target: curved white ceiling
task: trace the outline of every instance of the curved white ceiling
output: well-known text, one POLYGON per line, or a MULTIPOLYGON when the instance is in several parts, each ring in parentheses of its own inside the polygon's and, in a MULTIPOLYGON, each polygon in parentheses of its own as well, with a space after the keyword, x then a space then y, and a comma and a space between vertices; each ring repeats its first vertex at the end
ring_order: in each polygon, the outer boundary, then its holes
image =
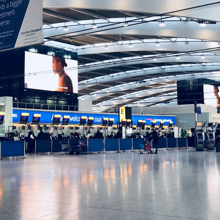
POLYGON ((129 11, 143 13, 160 14, 167 13, 178 16, 198 18, 202 19, 211 20, 216 20, 220 21, 219 4, 211 5, 210 4, 218 2, 219 1, 207 0, 165 0, 167 1, 161 0, 153 0, 155 1, 149 0, 123 0, 117 1, 107 0, 103 1, 97 0, 81 0, 77 1, 69 0, 44 0, 43 3, 44 8, 68 8, 102 10, 110 10, 125 11, 129 11), (209 5, 211 6, 195 8, 203 5, 209 5), (190 10, 183 10, 188 8, 190 10), (208 9, 209 13, 206 13, 208 9), (178 12, 179 10, 183 11, 178 12))
POLYGON ((109 60, 107 60, 103 62, 99 62, 91 63, 84 65, 79 65, 78 74, 103 69, 113 68, 111 67, 125 66, 141 64, 149 64, 168 63, 174 63, 178 65, 178 63, 220 63, 220 57, 214 54, 208 54, 210 55, 204 54, 204 59, 201 59, 202 54, 199 55, 190 55, 184 56, 186 55, 180 56, 166 57, 162 58, 161 59, 159 55, 152 56, 154 55, 146 56, 132 57, 119 59, 109 60))
POLYGON ((171 37, 176 38, 188 38, 208 40, 215 41, 219 41, 220 29, 220 23, 214 24, 209 24, 205 27, 201 27, 198 23, 190 21, 186 21, 184 22, 165 22, 165 27, 159 27, 158 23, 151 22, 149 23, 141 23, 141 24, 124 27, 123 24, 117 25, 115 29, 107 30, 110 29, 106 27, 102 27, 102 25, 97 25, 97 29, 93 30, 92 25, 74 26, 69 26, 68 31, 65 31, 63 27, 59 27, 50 29, 43 29, 44 38, 47 38, 55 36, 65 35, 65 37, 72 36, 77 36, 83 34, 85 34, 93 36, 98 34, 99 36, 106 35, 116 35, 149 36, 171 37), (87 29, 91 29, 88 32, 87 29))
MULTIPOLYGON (((157 85, 158 84, 164 83, 166 84, 170 82, 182 80, 186 80, 184 79, 190 80, 202 78, 209 79, 219 79, 220 77, 220 72, 215 72, 213 73, 204 73, 188 74, 173 76, 158 77, 156 78, 146 79, 140 82, 133 82, 120 85, 117 86, 104 89, 79 97, 81 99, 88 99, 96 101, 101 98, 112 95, 112 94, 120 92, 125 92, 130 89, 137 89, 140 87, 145 87, 149 86, 153 87, 157 85)), ((121 96, 117 97, 123 99, 124 96, 121 96)))
POLYGON ((216 63, 218 64, 209 64, 205 65, 199 64, 188 64, 179 66, 177 65, 172 65, 170 66, 146 68, 138 70, 122 72, 105 76, 98 77, 91 79, 79 82, 79 86, 78 89, 80 90, 96 85, 104 83, 111 81, 118 81, 127 78, 142 76, 149 76, 157 74, 161 74, 161 76, 165 75, 170 75, 174 73, 183 72, 187 73, 188 72, 201 72, 214 71, 218 71, 220 68, 220 63, 216 63))
MULTIPOLYGON (((94 92, 83 96, 79 98, 91 99, 97 102, 101 98, 108 98, 92 107, 96 111, 102 111, 119 104, 117 100, 122 104, 127 104, 124 100, 129 99, 129 106, 137 106, 135 102, 130 104, 135 97, 131 98, 136 92, 110 99, 111 95, 122 91, 126 92, 132 89, 150 85, 155 86, 159 83, 169 83, 184 79, 211 78, 219 78, 220 74, 219 69, 219 57, 214 54, 220 54, 219 40, 220 32, 220 2, 211 0, 145 0, 121 0, 116 2, 111 0, 82 0, 78 1, 68 0, 44 0, 44 12, 50 14, 56 13, 51 9, 59 9, 60 16, 64 18, 60 9, 66 9, 75 11, 83 9, 89 13, 89 10, 114 11, 124 12, 133 17, 115 18, 111 19, 102 15, 98 19, 87 21, 79 21, 72 19, 73 22, 60 23, 49 26, 44 26, 43 31, 46 45, 72 51, 76 51, 85 65, 79 65, 79 74, 85 73, 82 77, 90 77, 90 80, 84 80, 79 83, 79 90, 84 90, 86 94, 94 88, 94 92), (114 67, 128 66, 121 71, 131 68, 138 68, 137 64, 158 65, 165 65, 160 63, 167 63, 167 66, 140 69, 106 75, 102 69, 110 69, 114 67), (107 88, 96 91, 95 85, 100 85, 105 86, 114 85, 114 82, 123 84, 116 86, 107 88), (217 24, 208 24, 201 26, 196 19, 208 21, 217 21, 217 24), (91 43, 99 41, 94 39, 100 39, 100 42, 106 42, 90 45, 83 45, 84 36, 91 43), (65 40, 71 38, 77 42, 81 40, 80 46, 75 46, 70 40, 70 44, 65 40), (134 13, 140 13, 151 14, 143 17, 134 13), (122 58, 123 54, 116 55, 119 53, 124 53, 131 56, 122 58), (113 36, 117 36, 115 39, 122 39, 122 41, 114 41, 113 36), (93 30, 93 23, 97 23, 97 28, 93 30), (102 77, 91 78, 91 77, 104 74, 102 77), (165 22, 159 26, 161 18, 165 22), (128 22, 128 26, 124 26, 124 21, 128 22), (92 62, 99 59, 104 61, 96 62, 92 62), (136 56, 145 52, 146 55, 136 56), (156 53, 150 57, 149 53, 156 53), (96 72, 89 76, 89 72, 96 72), (132 40, 123 41, 123 38, 132 40), (201 58, 201 53, 206 56, 201 58), (145 76, 149 79, 142 80, 145 76), (194 63, 192 65, 182 63, 194 63), (155 77, 155 75, 161 75, 161 77, 155 77), (135 82, 139 76, 139 81, 135 82), (178 76, 175 74, 183 74, 178 76), (113 99, 115 104, 112 104, 113 99), (124 96, 128 98, 123 99, 124 96)), ((165 100, 176 99, 176 93, 168 93, 172 89, 168 86, 165 91, 170 97, 166 97, 158 96, 152 99, 146 99, 142 102, 145 107, 165 100)), ((164 88, 159 88, 153 90, 155 95, 164 88)), ((149 90, 140 92, 144 96, 149 94, 149 90)))

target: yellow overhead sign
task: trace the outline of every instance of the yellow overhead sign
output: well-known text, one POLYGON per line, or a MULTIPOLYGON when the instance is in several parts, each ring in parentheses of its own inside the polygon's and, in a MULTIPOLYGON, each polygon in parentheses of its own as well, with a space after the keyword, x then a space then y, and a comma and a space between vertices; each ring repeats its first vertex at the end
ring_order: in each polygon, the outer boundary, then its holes
POLYGON ((126 120, 126 108, 124 107, 119 107, 119 119, 120 123, 122 120, 126 120))

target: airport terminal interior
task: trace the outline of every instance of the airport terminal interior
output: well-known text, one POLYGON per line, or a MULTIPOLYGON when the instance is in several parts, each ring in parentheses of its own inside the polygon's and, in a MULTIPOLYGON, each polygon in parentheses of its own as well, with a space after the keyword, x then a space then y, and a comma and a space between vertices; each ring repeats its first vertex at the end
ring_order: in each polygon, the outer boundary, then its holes
POLYGON ((212 0, 144 0, 79 0, 0 0, 0 199, 0 220, 85 220, 89 219, 158 220, 220 220, 220 22, 220 2, 212 0))

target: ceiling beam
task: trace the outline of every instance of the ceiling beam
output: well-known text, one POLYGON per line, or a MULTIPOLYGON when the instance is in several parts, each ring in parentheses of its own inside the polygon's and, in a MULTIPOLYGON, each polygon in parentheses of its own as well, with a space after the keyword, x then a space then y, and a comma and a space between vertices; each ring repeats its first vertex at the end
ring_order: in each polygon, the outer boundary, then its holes
POLYGON ((65 20, 71 22, 69 21, 73 22, 77 22, 78 24, 78 21, 74 19, 73 18, 58 14, 49 10, 45 9, 43 9, 43 14, 46 14, 60 19, 65 20))
POLYGON ((84 14, 91 16, 96 18, 101 19, 108 21, 108 18, 97 14, 95 13, 89 12, 85 10, 79 9, 70 8, 70 10, 78 12, 84 14))

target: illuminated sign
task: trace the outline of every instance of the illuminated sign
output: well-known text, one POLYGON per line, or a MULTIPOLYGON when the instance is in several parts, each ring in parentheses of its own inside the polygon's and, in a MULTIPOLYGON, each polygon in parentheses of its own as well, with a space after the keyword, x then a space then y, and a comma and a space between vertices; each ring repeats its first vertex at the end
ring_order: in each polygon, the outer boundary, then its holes
MULTIPOLYGON (((35 114, 41 114, 41 120, 40 118, 41 123, 46 124, 51 124, 53 120, 53 116, 54 114, 58 114, 61 116, 60 121, 61 122, 63 121, 63 117, 66 115, 70 115, 69 124, 71 125, 75 125, 80 123, 80 117, 84 116, 88 117, 92 117, 94 118, 93 123, 95 125, 101 125, 102 123, 103 118, 114 119, 113 124, 113 125, 117 125, 117 122, 119 122, 119 118, 118 114, 89 113, 69 112, 59 112, 47 111, 19 109, 13 109, 13 123, 18 123, 20 118, 19 118, 21 113, 25 111, 25 112, 29 112, 30 116, 27 123, 31 123, 32 118, 34 113, 35 114)), ((176 120, 175 116, 157 116, 137 115, 132 115, 132 119, 133 125, 137 124, 138 120, 144 120, 146 121, 146 125, 150 125, 153 120, 158 126, 162 120, 163 121, 165 125, 169 125, 170 121, 174 126, 176 124, 176 120)))
POLYGON ((124 121, 126 118, 126 107, 119 107, 119 119, 121 123, 123 119, 124 121))

